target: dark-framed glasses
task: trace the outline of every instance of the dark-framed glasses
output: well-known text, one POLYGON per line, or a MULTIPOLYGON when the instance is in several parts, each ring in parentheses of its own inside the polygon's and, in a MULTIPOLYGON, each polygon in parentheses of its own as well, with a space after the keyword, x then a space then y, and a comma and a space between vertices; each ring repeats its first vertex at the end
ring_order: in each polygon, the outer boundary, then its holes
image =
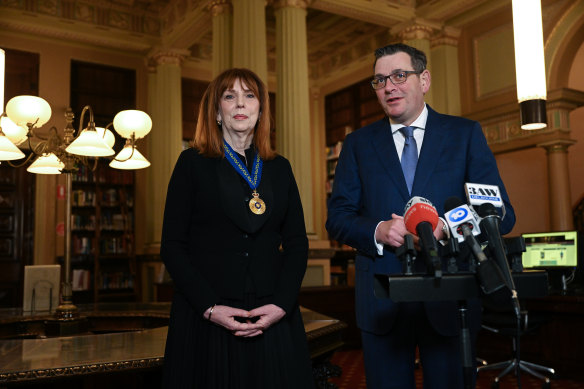
POLYGON ((411 74, 419 74, 423 71, 401 71, 395 72, 390 74, 386 76, 380 75, 376 75, 371 82, 371 85, 375 90, 383 88, 386 86, 386 80, 388 79, 395 85, 401 84, 407 81, 408 76, 411 74))

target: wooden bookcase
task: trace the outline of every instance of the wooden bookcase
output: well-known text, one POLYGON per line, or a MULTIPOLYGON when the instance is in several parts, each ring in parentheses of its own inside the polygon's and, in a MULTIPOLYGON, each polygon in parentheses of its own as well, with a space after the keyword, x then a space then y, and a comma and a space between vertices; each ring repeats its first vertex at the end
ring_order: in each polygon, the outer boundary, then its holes
POLYGON ((78 302, 125 301, 135 301, 138 295, 136 271, 136 257, 134 243, 134 172, 112 169, 104 163, 99 165, 95 173, 81 165, 77 173, 73 176, 72 207, 72 234, 71 238, 72 254, 72 268, 74 301, 78 302))
MULTIPOLYGON (((139 297, 138 278, 136 264, 134 218, 134 184, 135 172, 110 168, 109 161, 101 159, 95 171, 84 165, 79 165, 77 173, 73 176, 72 195, 72 229, 71 246, 73 299, 75 303, 111 301, 137 301, 139 297)), ((91 106, 97 126, 105 127, 119 111, 126 109, 135 109, 136 74, 135 70, 78 61, 73 60, 71 64, 71 107, 75 115, 74 128, 79 129, 80 114, 86 104, 91 106)), ((112 131, 116 137, 115 150, 120 151, 125 141, 112 131)), ((87 125, 87 114, 83 126, 87 125)))
POLYGON ((325 97, 326 135, 326 147, 325 151, 326 159, 327 178, 326 187, 327 196, 330 195, 334 181, 335 170, 339 154, 346 135, 355 130, 382 118, 384 113, 377 100, 376 95, 370 84, 370 79, 368 78, 361 81, 325 97))
MULTIPOLYGON (((326 147, 325 151, 326 165, 326 187, 327 199, 330 195, 334 184, 335 170, 345 137, 349 133, 384 117, 384 113, 370 84, 371 79, 367 78, 325 97, 326 135, 326 147)), ((354 272, 354 253, 352 249, 331 239, 331 247, 340 249, 331 260, 331 285, 344 285, 351 284, 354 272)))

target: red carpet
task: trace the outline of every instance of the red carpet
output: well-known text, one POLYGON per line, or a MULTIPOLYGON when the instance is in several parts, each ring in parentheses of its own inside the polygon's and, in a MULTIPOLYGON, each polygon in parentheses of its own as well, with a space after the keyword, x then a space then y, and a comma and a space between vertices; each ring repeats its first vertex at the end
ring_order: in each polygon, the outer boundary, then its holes
MULTIPOLYGON (((341 377, 330 378, 330 381, 338 385, 339 389, 367 389, 366 385, 364 371, 362 350, 337 351, 331 359, 331 363, 342 367, 342 373, 341 377)), ((558 380, 551 378, 551 389, 584 389, 584 382, 579 382, 571 380, 558 380)), ((492 380, 497 376, 498 371, 485 371, 479 375, 476 389, 490 389, 492 380)), ((522 389, 541 389, 542 385, 542 381, 524 374, 521 377, 522 389)), ((500 383, 500 389, 513 389, 517 388, 516 381, 513 376, 508 375, 503 378, 500 383)), ((421 368, 416 371, 416 384, 417 388, 423 388, 421 368)))

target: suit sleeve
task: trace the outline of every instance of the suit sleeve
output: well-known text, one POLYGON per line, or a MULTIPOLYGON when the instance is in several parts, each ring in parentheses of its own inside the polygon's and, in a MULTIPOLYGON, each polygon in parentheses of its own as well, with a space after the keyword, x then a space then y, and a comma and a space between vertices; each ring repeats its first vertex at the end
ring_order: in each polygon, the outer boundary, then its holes
POLYGON ((374 239, 375 229, 380 220, 376 220, 359 215, 362 205, 362 180, 360 176, 355 137, 350 134, 346 138, 336 167, 332 194, 328 204, 328 217, 326 223, 326 228, 333 239, 355 248, 362 253, 373 257, 377 255, 377 250, 374 239))
POLYGON ((494 156, 488 145, 479 123, 475 121, 470 140, 470 150, 467 157, 467 173, 466 182, 494 185, 498 186, 506 209, 506 214, 501 223, 500 229, 502 234, 506 234, 510 232, 515 224, 516 218, 514 211, 503 182, 500 176, 496 161, 494 156))
POLYGON ((179 157, 169 182, 164 213, 161 244, 161 257, 174 283, 176 289, 185 296, 187 300, 198 314, 202 315, 206 309, 219 301, 219 297, 215 293, 207 281, 201 274, 191 260, 189 252, 189 233, 192 221, 194 191, 193 166, 195 161, 188 155, 194 150, 185 150, 179 157))
POLYGON ((283 266, 280 271, 274 296, 274 303, 283 309, 288 313, 292 311, 297 301, 298 293, 307 267, 308 247, 308 241, 306 233, 303 210, 299 193, 290 164, 286 160, 286 173, 289 177, 289 183, 288 204, 281 231, 282 235, 282 246, 283 266))

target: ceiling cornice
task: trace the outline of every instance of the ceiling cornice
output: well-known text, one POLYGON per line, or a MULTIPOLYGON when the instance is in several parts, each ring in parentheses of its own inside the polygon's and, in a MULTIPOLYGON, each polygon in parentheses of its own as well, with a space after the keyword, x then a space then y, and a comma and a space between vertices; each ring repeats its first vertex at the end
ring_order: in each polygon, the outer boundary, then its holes
POLYGON ((153 47, 161 41, 158 37, 115 29, 110 27, 81 22, 74 20, 60 18, 4 8, 1 13, 0 20, 0 29, 7 31, 12 31, 46 38, 50 38, 66 42, 75 42, 95 46, 145 54, 153 47))
POLYGON ((402 5, 400 1, 374 0, 313 0, 308 7, 315 9, 357 20, 380 25, 390 27, 396 23, 405 21, 415 17, 416 13, 414 7, 410 5, 402 5))

